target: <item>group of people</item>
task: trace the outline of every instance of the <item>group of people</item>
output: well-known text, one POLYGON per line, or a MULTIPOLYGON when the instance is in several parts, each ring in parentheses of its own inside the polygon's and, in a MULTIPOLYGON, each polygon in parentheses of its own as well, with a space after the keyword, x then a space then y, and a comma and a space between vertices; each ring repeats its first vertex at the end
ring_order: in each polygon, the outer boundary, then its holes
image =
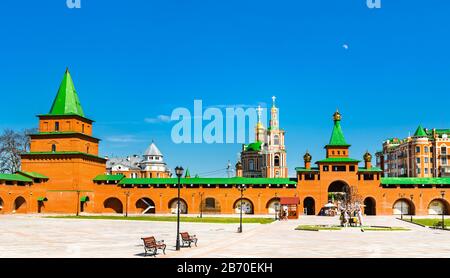
POLYGON ((356 226, 358 225, 362 227, 363 223, 363 217, 361 208, 358 207, 354 209, 348 209, 342 208, 341 210, 340 219, 341 225, 342 227, 346 227, 354 225, 356 226))

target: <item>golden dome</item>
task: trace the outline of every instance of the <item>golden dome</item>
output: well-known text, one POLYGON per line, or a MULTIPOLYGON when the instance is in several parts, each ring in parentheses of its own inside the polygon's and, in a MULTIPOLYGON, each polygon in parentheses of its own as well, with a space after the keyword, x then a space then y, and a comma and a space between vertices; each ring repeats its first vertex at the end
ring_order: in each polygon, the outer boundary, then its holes
POLYGON ((336 121, 340 121, 342 116, 341 115, 339 111, 337 110, 333 115, 333 120, 336 121))
POLYGON ((312 158, 312 156, 310 155, 308 151, 307 151, 303 157, 305 162, 311 162, 312 158))
POLYGON ((372 160, 372 156, 367 150, 363 157, 365 162, 370 162, 372 160))

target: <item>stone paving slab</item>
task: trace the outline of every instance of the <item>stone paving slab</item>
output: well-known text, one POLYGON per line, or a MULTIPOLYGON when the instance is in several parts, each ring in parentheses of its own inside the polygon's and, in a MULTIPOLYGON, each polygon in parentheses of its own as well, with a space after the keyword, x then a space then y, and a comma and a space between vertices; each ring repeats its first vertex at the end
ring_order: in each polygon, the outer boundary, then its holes
POLYGON ((291 221, 279 221, 272 224, 244 224, 244 232, 240 234, 236 232, 238 224, 181 223, 181 231, 187 231, 198 236, 199 240, 198 247, 184 248, 179 252, 175 252, 176 222, 160 222, 113 220, 52 219, 26 215, 2 215, 0 219, 2 228, 0 232, 0 258, 40 258, 44 257, 57 258, 79 257, 92 258, 142 258, 143 252, 141 237, 153 235, 158 239, 164 239, 168 246, 167 255, 157 255, 158 258, 180 257, 185 258, 207 257, 228 258, 234 257, 245 258, 296 258, 311 257, 315 258, 348 257, 450 257, 450 232, 435 230, 400 221, 392 217, 365 217, 365 225, 406 227, 411 231, 370 231, 362 232, 356 228, 349 228, 338 231, 298 231, 294 229, 299 225, 316 224, 335 225, 339 222, 338 218, 310 216, 291 221))

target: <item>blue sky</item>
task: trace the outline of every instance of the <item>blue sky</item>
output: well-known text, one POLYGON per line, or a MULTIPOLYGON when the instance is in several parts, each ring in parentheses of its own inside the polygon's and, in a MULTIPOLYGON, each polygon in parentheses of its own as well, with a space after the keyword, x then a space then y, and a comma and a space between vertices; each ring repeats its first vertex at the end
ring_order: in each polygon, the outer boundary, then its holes
POLYGON ((240 148, 239 144, 173 144, 169 136, 173 123, 150 120, 162 115, 170 115, 174 107, 192 108, 194 99, 202 99, 204 106, 270 103, 272 95, 276 95, 280 113, 280 124, 285 129, 290 173, 297 166, 301 166, 303 153, 308 149, 316 160, 324 157, 323 146, 328 142, 332 127, 331 117, 337 106, 343 115, 342 125, 347 141, 352 144, 351 156, 359 159, 366 150, 375 152, 386 137, 404 137, 413 132, 419 124, 431 128, 450 128, 448 109, 450 98, 450 17, 450 2, 446 0, 382 0, 382 9, 367 9, 366 0, 267 1, 263 0, 192 1, 182 0, 151 1, 147 0, 81 0, 82 9, 68 9, 64 0, 42 1, 26 1, 4 0, 0 12, 0 90, 3 104, 0 113, 0 128, 28 129, 37 125, 35 115, 48 112, 66 67, 69 66, 86 115, 95 120, 95 136, 102 138, 101 155, 123 155, 143 152, 151 140, 155 140, 172 169, 178 164, 190 168, 191 174, 223 169, 229 159, 234 165, 240 148))

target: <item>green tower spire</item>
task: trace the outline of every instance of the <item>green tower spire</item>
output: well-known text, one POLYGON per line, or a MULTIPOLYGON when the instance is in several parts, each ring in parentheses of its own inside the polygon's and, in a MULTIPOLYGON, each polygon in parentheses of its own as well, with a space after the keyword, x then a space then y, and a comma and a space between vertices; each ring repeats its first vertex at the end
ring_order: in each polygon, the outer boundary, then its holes
POLYGON ((188 167, 185 174, 185 178, 191 178, 190 173, 188 167))
POLYGON ((50 110, 49 115, 77 115, 85 118, 77 93, 75 89, 74 84, 69 72, 68 68, 67 68, 57 94, 50 110))
POLYGON ((350 146, 346 141, 342 131, 340 123, 341 119, 341 115, 338 110, 333 114, 334 126, 332 133, 329 143, 327 146, 350 146))
POLYGON ((420 124, 415 132, 414 136, 417 137, 426 137, 427 135, 425 131, 421 125, 420 124))

